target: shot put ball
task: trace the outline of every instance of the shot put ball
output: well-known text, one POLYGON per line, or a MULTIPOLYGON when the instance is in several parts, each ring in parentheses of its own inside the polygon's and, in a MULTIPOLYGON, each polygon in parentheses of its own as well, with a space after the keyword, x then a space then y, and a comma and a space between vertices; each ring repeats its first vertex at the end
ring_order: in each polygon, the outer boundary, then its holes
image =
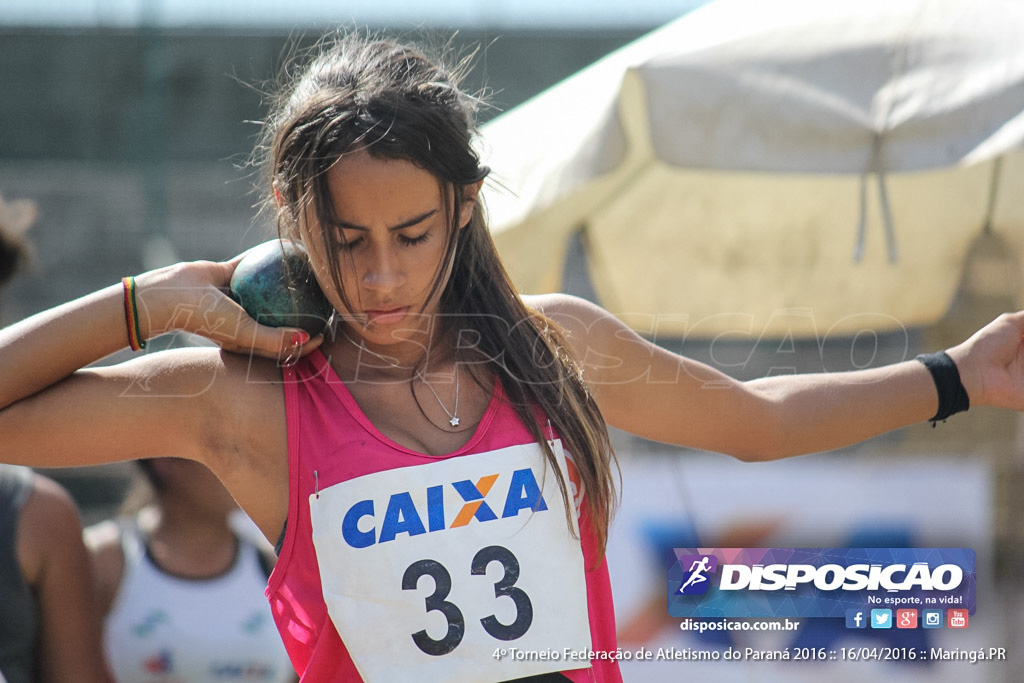
POLYGON ((262 324, 275 327, 298 327, 314 336, 324 331, 333 309, 314 277, 308 256, 302 246, 290 241, 272 240, 251 249, 238 264, 230 281, 230 295, 253 319, 262 324))

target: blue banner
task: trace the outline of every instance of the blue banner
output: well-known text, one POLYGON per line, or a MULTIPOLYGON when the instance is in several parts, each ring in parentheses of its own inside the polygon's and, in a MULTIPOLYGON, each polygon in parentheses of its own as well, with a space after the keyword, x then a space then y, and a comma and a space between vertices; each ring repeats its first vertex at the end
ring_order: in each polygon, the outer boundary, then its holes
MULTIPOLYGON (((856 619, 873 611, 881 621, 886 610, 942 610, 947 613, 975 613, 976 561, 974 550, 966 548, 674 548, 667 573, 668 611, 672 617, 832 617, 856 619)), ((880 621, 871 626, 884 627, 880 621)))

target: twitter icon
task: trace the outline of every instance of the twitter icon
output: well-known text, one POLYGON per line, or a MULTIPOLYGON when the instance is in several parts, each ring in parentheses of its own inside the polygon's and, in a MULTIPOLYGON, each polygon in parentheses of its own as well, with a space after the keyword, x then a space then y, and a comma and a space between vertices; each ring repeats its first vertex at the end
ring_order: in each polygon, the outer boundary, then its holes
POLYGON ((877 629, 892 629, 892 613, 890 609, 871 609, 871 627, 877 629))

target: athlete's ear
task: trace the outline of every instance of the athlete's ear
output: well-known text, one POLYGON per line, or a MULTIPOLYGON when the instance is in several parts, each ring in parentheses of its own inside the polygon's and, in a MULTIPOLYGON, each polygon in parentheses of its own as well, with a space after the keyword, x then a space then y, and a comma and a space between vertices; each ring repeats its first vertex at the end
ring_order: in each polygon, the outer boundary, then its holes
POLYGON ((462 191, 462 202, 460 208, 459 224, 460 229, 467 227, 470 222, 477 203, 479 198, 479 194, 482 186, 483 181, 482 179, 473 183, 463 186, 462 191))

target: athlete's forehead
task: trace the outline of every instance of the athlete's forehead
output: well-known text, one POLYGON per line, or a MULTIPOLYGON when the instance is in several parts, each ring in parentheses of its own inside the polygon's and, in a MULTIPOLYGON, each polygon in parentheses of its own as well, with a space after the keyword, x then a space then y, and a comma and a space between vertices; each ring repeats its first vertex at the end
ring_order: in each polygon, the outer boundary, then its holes
POLYGON ((443 212, 444 206, 441 183, 433 174, 407 160, 378 158, 362 150, 343 156, 328 172, 328 186, 335 215, 330 219, 338 227, 357 230, 394 230, 412 226, 443 212))

